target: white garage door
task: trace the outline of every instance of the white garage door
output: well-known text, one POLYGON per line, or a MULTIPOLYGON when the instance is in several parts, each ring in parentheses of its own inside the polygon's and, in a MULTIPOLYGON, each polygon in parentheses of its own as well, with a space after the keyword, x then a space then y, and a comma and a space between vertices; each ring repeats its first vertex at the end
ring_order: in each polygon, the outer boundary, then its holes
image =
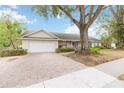
POLYGON ((57 47, 57 41, 29 41, 29 45, 28 52, 32 52, 30 53, 35 52, 55 52, 55 50, 57 47))

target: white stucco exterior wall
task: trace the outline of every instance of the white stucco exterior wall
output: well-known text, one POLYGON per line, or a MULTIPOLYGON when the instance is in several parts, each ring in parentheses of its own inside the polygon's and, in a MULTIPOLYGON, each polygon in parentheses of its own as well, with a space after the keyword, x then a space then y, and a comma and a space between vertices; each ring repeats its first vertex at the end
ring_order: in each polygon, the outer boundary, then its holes
POLYGON ((24 49, 28 49, 29 48, 29 44, 28 40, 22 40, 22 48, 24 49))
POLYGON ((116 44, 115 43, 111 43, 111 47, 114 48, 116 48, 116 44))

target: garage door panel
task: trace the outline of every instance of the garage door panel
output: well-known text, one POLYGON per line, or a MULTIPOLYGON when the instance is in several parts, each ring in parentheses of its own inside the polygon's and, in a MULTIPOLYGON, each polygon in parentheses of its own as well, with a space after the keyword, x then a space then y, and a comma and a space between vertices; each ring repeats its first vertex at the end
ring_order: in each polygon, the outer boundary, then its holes
POLYGON ((30 41, 29 44, 29 52, 55 52, 56 46, 56 42, 58 41, 30 41))

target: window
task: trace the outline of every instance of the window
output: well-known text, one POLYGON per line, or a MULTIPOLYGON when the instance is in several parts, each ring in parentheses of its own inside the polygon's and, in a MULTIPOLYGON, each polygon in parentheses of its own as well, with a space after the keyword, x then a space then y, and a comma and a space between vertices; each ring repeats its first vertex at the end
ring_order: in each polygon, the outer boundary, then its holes
POLYGON ((67 42, 65 41, 63 41, 63 48, 66 48, 67 46, 67 42))

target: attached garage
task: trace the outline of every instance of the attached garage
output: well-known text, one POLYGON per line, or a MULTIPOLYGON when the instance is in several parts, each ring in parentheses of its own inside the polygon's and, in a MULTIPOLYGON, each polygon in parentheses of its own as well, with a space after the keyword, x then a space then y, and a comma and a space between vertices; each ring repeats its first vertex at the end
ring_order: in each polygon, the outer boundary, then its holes
POLYGON ((55 50, 57 47, 57 42, 55 41, 29 41, 29 46, 33 46, 31 47, 29 47, 29 52, 55 52, 55 50))
POLYGON ((39 40, 41 41, 31 40, 23 40, 23 41, 22 45, 24 49, 27 49, 29 53, 33 53, 42 52, 55 52, 55 51, 58 46, 58 41, 48 41, 44 40, 46 41, 43 41, 39 40))
POLYGON ((22 47, 23 49, 27 49, 29 53, 33 53, 44 52, 55 52, 56 48, 58 48, 58 38, 55 36, 47 32, 43 31, 37 31, 39 32, 34 32, 34 33, 23 36, 24 37, 20 39, 22 39, 22 47))

